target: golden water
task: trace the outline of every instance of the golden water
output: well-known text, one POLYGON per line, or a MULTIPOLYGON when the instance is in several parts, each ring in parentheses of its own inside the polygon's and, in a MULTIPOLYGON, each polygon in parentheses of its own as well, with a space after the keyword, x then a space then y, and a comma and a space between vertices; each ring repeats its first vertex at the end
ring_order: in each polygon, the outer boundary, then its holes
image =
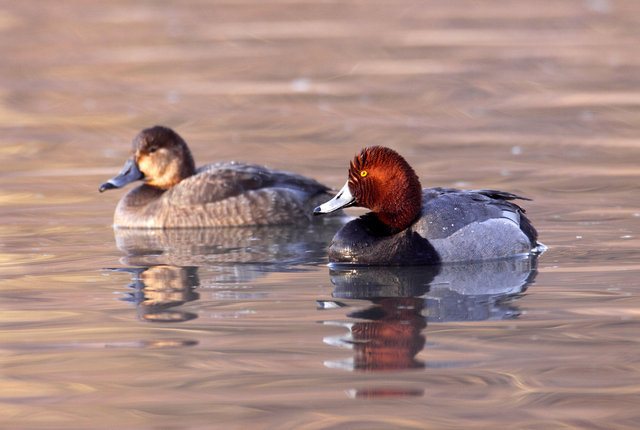
POLYGON ((0 428, 148 428, 302 428, 636 428, 640 420, 640 196, 640 50, 640 3, 631 0, 517 1, 261 1, 0 1, 0 367, 0 428), (155 123, 173 127, 189 142, 198 163, 237 159, 307 174, 335 188, 344 184, 348 160, 365 145, 385 144, 407 156, 425 185, 504 189, 535 199, 525 205, 549 250, 536 262, 515 262, 513 267, 470 267, 453 272, 339 272, 327 268, 325 247, 343 219, 298 229, 255 229, 134 236, 112 231, 111 218, 122 189, 99 194, 96 187, 119 171, 135 133, 155 123), (444 282, 426 288, 432 277, 444 282))

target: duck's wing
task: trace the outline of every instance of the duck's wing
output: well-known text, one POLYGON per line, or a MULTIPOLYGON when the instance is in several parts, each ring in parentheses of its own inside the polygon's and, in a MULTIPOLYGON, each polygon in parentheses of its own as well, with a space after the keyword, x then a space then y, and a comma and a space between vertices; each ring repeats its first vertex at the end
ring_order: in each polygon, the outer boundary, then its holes
POLYGON ((433 188, 423 190, 423 215, 426 219, 430 237, 446 237, 458 230, 472 223, 479 223, 491 219, 505 218, 510 220, 519 226, 535 247, 537 239, 537 232, 525 214, 525 210, 512 201, 517 199, 530 200, 512 193, 494 190, 462 190, 451 188, 433 188))
POLYGON ((472 190, 462 190, 457 188, 439 187, 424 189, 423 192, 429 198, 445 194, 458 194, 460 193, 469 195, 476 194, 480 194, 487 197, 498 200, 524 200, 531 201, 531 199, 511 193, 503 191, 486 189, 472 190))
POLYGON ((213 203, 249 192, 270 189, 288 189, 306 199, 316 195, 328 192, 329 188, 314 180, 297 174, 277 170, 254 164, 237 162, 226 162, 203 166, 197 170, 196 174, 182 181, 168 192, 166 197, 174 204, 183 205, 204 204, 213 203))
POLYGON ((195 175, 185 179, 163 194, 161 198, 146 207, 145 211, 153 215, 158 224, 166 228, 286 224, 310 219, 314 207, 326 200, 325 194, 329 189, 315 180, 291 173, 271 169, 257 165, 245 163, 230 162, 210 165, 199 168, 195 175))
POLYGON ((496 190, 480 189, 482 190, 477 190, 467 191, 470 193, 476 193, 498 200, 517 200, 515 199, 522 200, 531 201, 531 199, 511 193, 503 191, 496 190))

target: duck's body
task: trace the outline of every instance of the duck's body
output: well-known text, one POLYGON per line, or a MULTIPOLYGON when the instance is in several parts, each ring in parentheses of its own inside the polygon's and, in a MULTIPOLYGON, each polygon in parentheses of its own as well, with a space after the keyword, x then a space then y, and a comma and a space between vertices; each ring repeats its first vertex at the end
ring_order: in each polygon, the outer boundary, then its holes
POLYGON ((329 258, 331 262, 364 264, 397 265, 426 264, 477 261, 511 257, 531 253, 537 245, 537 233, 524 214, 524 210, 510 200, 522 198, 510 193, 490 190, 467 191, 449 188, 436 188, 422 189, 416 175, 406 161, 389 148, 375 147, 366 149, 351 163, 350 178, 335 198, 316 209, 315 213, 324 213, 354 204, 374 209, 369 213, 348 223, 336 234, 329 249, 329 258))
POLYGON ((287 224, 308 220, 313 207, 327 198, 329 188, 310 178, 253 164, 233 162, 211 164, 195 169, 192 157, 184 141, 172 130, 157 126, 143 131, 134 140, 132 155, 120 174, 102 185, 100 191, 119 187, 138 179, 144 179, 145 183, 131 190, 119 201, 114 216, 114 226, 121 228, 179 228, 287 224))
POLYGON ((328 188, 312 179, 286 172, 274 170, 263 166, 238 162, 227 162, 207 165, 197 169, 196 173, 167 190, 143 184, 131 190, 122 198, 117 206, 114 217, 114 226, 128 228, 170 228, 236 226, 286 224, 309 220, 313 208, 327 198, 328 188))
POLYGON ((388 227, 383 225, 371 212, 346 224, 335 236, 329 248, 329 261, 368 264, 402 265, 478 261, 528 254, 535 245, 535 231, 518 206, 508 201, 518 197, 510 194, 487 190, 476 191, 436 188, 422 189, 422 210, 417 220, 404 230, 390 234, 388 227))

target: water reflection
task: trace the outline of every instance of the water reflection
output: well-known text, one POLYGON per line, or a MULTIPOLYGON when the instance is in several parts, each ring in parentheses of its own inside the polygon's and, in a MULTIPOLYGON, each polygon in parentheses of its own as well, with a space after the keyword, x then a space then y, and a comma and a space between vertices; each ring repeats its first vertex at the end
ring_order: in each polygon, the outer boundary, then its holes
POLYGON ((200 295, 194 291, 200 285, 196 267, 186 267, 163 265, 157 265, 144 268, 138 268, 118 269, 132 274, 132 281, 128 287, 133 291, 126 294, 123 300, 135 305, 138 312, 138 319, 155 322, 181 322, 197 318, 197 314, 181 310, 171 309, 185 303, 198 299, 200 295))
POLYGON ((339 220, 301 225, 296 227, 286 226, 240 227, 201 229, 147 230, 139 229, 114 229, 117 247, 125 253, 122 261, 127 267, 116 271, 132 273, 132 280, 128 286, 132 291, 125 293, 125 300, 135 305, 140 319, 147 321, 164 322, 180 322, 197 318, 197 314, 173 308, 200 298, 196 290, 200 284, 199 267, 206 267, 206 284, 211 286, 251 282, 269 272, 289 272, 305 270, 305 266, 313 266, 326 263, 326 249, 337 227, 330 224, 339 220))
POLYGON ((336 338, 325 338, 326 343, 354 349, 354 358, 345 363, 339 362, 331 362, 325 363, 330 367, 344 367, 357 370, 372 371, 398 370, 424 367, 424 363, 414 358, 425 345, 425 338, 421 333, 427 324, 421 313, 424 300, 420 298, 410 297, 386 297, 369 299, 374 305, 365 309, 350 313, 346 316, 354 319, 365 320, 346 325, 350 330, 347 336, 336 338))
POLYGON ((124 264, 140 266, 167 264, 179 266, 232 265, 242 264, 248 268, 256 268, 258 272, 273 271, 290 271, 292 266, 316 265, 326 262, 326 248, 339 225, 333 226, 331 222, 307 224, 298 226, 262 226, 192 229, 149 230, 137 229, 114 229, 117 247, 126 254, 124 264))
MULTIPOLYGON (((476 263, 413 267, 353 267, 335 266, 330 270, 331 281, 334 285, 332 296, 336 299, 355 299, 370 302, 369 306, 346 314, 356 322, 325 322, 347 327, 350 331, 344 336, 325 338, 325 343, 353 350, 353 358, 341 361, 329 361, 324 363, 329 367, 372 372, 422 368, 428 364, 416 357, 426 344, 423 330, 429 322, 462 321, 474 321, 516 318, 519 314, 519 310, 511 298, 523 292, 533 281, 537 273, 535 255, 525 258, 476 263)), ((339 301, 319 301, 322 308, 348 305, 339 301)), ((367 389, 367 396, 371 396, 376 390, 367 389)))

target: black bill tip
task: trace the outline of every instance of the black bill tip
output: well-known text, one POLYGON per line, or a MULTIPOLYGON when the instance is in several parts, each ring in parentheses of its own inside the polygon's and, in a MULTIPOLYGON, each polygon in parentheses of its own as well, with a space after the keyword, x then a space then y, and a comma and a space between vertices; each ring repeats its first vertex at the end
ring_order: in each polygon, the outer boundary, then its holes
POLYGON ((107 190, 117 188, 115 185, 108 181, 100 185, 99 190, 101 193, 107 190))

